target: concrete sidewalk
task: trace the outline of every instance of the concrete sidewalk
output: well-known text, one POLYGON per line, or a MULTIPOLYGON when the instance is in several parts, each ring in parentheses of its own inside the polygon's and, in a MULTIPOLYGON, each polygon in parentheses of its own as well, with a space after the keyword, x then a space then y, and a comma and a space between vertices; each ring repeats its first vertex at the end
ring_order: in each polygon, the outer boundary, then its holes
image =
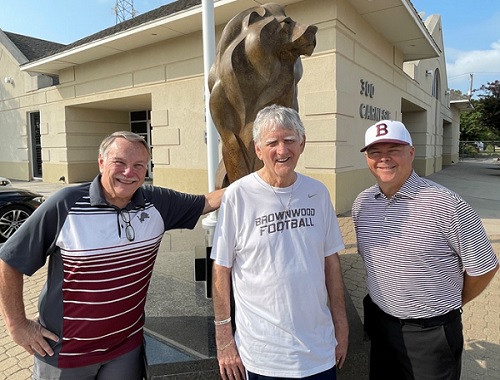
MULTIPOLYGON (((464 307, 463 319, 465 343, 462 379, 473 380, 500 379, 500 275, 497 275, 483 294, 464 307)), ((500 163, 492 159, 480 161, 462 161, 427 178, 448 187, 462 195, 476 210, 482 219, 497 256, 500 256, 500 163)), ((364 267, 357 253, 356 241, 350 216, 346 214, 338 217, 346 247, 341 253, 341 258, 348 297, 348 309, 351 326, 350 347, 346 365, 339 373, 339 380, 367 380, 367 365, 369 345, 364 339, 361 322, 363 318, 362 300, 366 293, 364 267)), ((169 231, 161 245, 146 308, 146 315, 154 317, 166 314, 172 294, 165 298, 165 288, 159 285, 173 277, 184 286, 192 286, 193 292, 199 292, 199 285, 192 281, 192 269, 195 245, 204 245, 204 232, 199 225, 194 231, 169 231)), ((0 325, 0 379, 30 379, 33 358, 12 342, 1 320, 0 325)), ((45 269, 25 280, 25 300, 28 316, 32 317, 37 314, 37 299, 46 274, 45 269)), ((22 182, 14 181, 14 186, 35 190, 47 196, 66 184, 46 184, 42 182, 22 182)), ((203 307, 203 313, 210 313, 210 302, 205 302, 199 298, 192 301, 198 308, 203 307)), ((186 305, 176 306, 186 308, 186 305)))
MULTIPOLYGON (((462 379, 471 380, 489 380, 500 379, 500 277, 498 273, 488 287, 482 294, 463 308, 463 320, 465 343, 465 348, 462 379)), ((457 164, 430 176, 428 178, 457 192, 477 211, 487 232, 497 257, 500 257, 500 161, 493 159, 461 161, 457 164)))

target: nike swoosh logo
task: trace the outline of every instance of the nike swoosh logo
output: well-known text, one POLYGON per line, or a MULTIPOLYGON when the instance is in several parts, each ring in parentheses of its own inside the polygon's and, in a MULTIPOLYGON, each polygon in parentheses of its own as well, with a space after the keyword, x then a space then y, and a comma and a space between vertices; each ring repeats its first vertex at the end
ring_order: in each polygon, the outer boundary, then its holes
POLYGON ((318 194, 308 194, 308 198, 311 198, 317 195, 318 194))

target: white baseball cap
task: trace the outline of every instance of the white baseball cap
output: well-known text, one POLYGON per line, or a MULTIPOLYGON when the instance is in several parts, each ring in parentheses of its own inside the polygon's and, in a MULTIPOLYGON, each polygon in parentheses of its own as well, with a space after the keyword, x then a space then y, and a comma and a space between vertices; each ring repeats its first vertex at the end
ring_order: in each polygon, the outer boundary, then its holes
POLYGON ((372 145, 378 143, 393 143, 407 145, 412 145, 412 140, 408 131, 402 122, 389 120, 383 120, 367 128, 365 135, 365 146, 359 152, 364 152, 372 145))

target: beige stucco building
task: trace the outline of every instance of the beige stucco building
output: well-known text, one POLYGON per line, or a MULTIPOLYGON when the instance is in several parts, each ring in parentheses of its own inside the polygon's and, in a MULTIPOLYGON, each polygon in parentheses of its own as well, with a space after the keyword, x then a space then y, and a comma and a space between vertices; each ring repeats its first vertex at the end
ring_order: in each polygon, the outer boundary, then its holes
MULTIPOLYGON (((117 130, 130 130, 143 134, 153 146, 153 167, 149 172, 154 184, 188 192, 203 193, 208 190, 208 184, 204 87, 202 12, 201 1, 179 0, 65 46, 0 31, 0 176, 29 181, 38 177, 47 182, 58 182, 62 176, 69 183, 91 180, 97 173, 97 148, 103 137, 117 130)), ((389 118, 403 121, 411 132, 416 150, 415 168, 420 175, 428 175, 458 161, 460 107, 450 105, 440 16, 434 14, 423 21, 409 0, 274 0, 284 6, 288 16, 301 23, 313 24, 319 27, 314 55, 302 59, 304 70, 298 93, 299 111, 307 130, 307 145, 298 167, 299 172, 319 179, 328 186, 337 212, 348 212, 355 196, 374 181, 359 150, 363 144, 365 129, 381 118, 389 118)), ((263 2, 250 0, 215 0, 216 42, 228 20, 241 11, 263 2)))

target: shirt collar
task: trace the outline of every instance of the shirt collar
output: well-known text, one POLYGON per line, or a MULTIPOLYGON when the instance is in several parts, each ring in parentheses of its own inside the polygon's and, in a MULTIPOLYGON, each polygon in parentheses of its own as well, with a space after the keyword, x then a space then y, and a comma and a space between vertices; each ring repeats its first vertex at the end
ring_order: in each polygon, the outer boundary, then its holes
MULTIPOLYGON (((420 178, 418 174, 413 170, 409 177, 400 188, 393 197, 404 197, 415 198, 418 191, 418 186, 420 178)), ((377 199, 382 197, 386 198, 380 189, 379 185, 375 185, 374 197, 377 199)))
MULTIPOLYGON (((105 198, 103 189, 101 183, 101 174, 95 177, 90 186, 89 192, 90 200, 90 204, 93 206, 112 206, 105 198)), ((126 207, 128 209, 132 209, 136 207, 145 208, 145 201, 141 186, 135 193, 134 193, 130 202, 126 207)))

